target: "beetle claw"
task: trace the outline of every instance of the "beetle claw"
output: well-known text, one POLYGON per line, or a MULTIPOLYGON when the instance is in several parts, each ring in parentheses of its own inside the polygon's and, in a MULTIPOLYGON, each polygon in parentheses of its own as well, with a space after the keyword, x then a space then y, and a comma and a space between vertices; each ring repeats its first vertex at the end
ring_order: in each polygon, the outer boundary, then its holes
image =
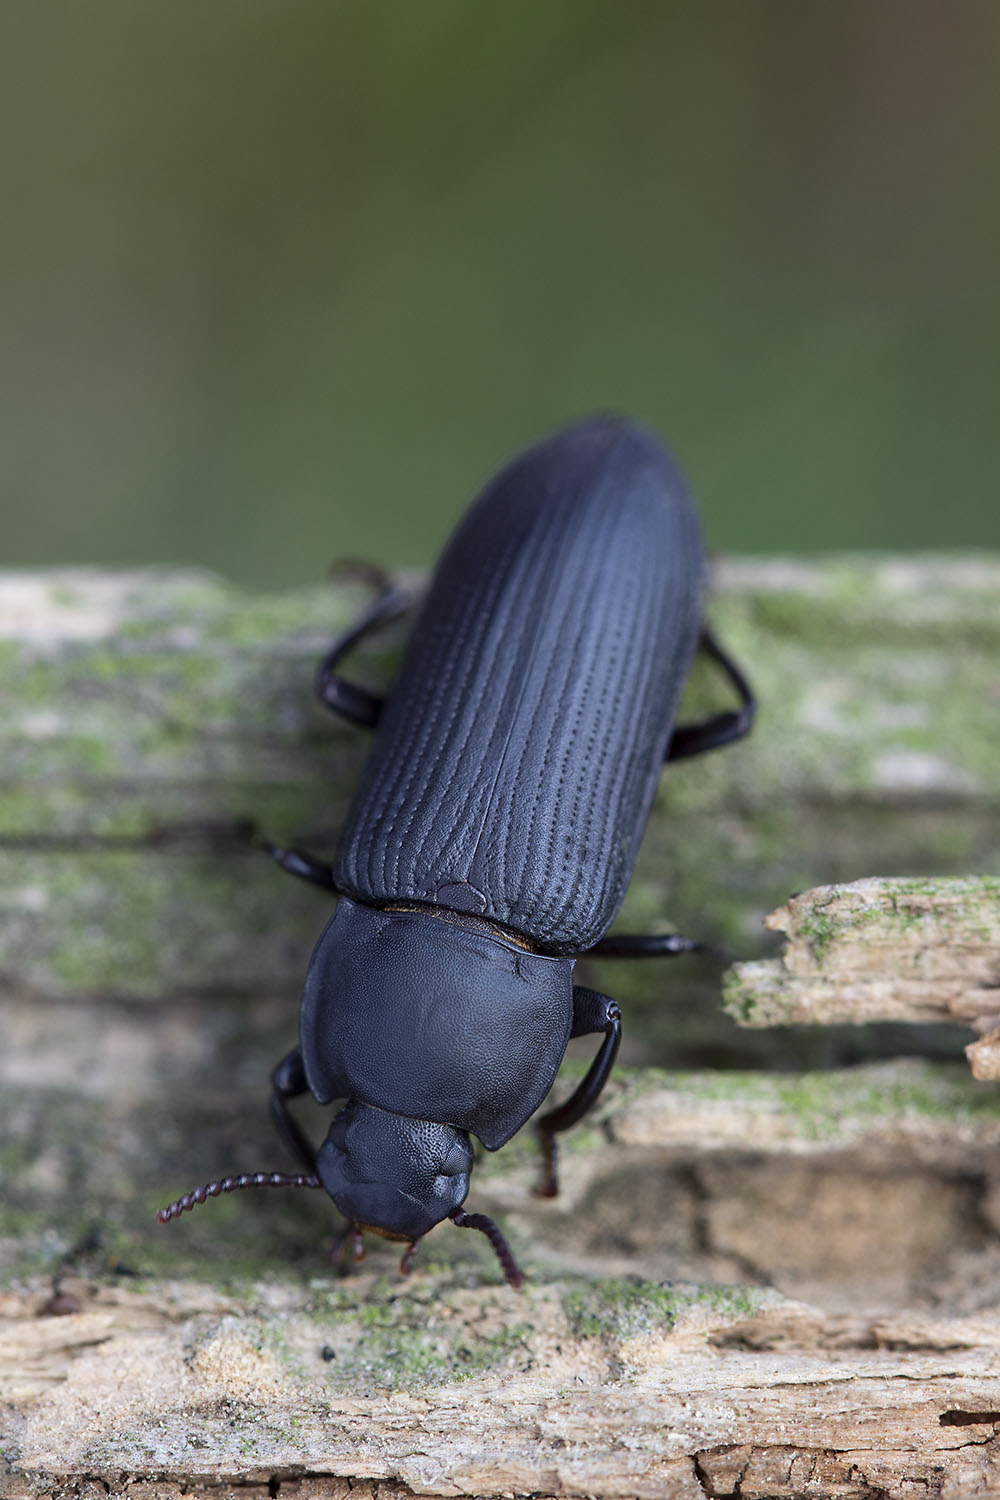
POLYGON ((366 1254, 362 1231, 359 1225, 351 1223, 337 1239, 331 1247, 329 1255, 330 1261, 335 1264, 343 1262, 345 1250, 350 1240, 352 1249, 351 1258, 352 1264, 356 1265, 364 1259, 366 1254))
POLYGON ((418 1247, 419 1241, 414 1239, 408 1246, 401 1259, 399 1269, 401 1276, 406 1276, 410 1274, 414 1257, 418 1247))

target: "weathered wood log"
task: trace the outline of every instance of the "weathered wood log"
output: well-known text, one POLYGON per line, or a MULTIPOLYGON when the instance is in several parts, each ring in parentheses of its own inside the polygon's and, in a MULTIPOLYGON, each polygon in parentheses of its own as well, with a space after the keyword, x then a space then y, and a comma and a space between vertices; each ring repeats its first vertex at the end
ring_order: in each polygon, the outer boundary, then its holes
POLYGON ((974 1077, 981 1081, 1000 1081, 1000 1027, 990 1031, 978 1041, 967 1045, 965 1049, 974 1077))
MULTIPOLYGON (((3 787, 0 797, 0 944, 7 976, 46 993, 112 993, 133 999, 211 991, 263 993, 300 979, 303 959, 326 908, 321 896, 277 879, 241 832, 249 819, 273 835, 329 849, 364 750, 364 735, 323 714, 311 697, 312 668, 326 641, 362 606, 364 590, 351 584, 252 598, 209 576, 177 573, 105 574, 74 571, 0 578, 3 787)), ((996 693, 1000 640, 1000 560, 732 562, 719 569, 711 616, 751 675, 763 705, 755 735, 730 751, 670 768, 622 921, 665 921, 747 957, 762 951, 759 918, 797 889, 876 874, 1000 873, 1000 741, 996 693)), ((362 653, 359 671, 387 675, 394 643, 390 634, 383 649, 362 653)), ((705 668, 692 686, 688 708, 720 691, 705 668)))
POLYGON ((557 1282, 516 1293, 424 1278, 386 1302, 390 1289, 360 1275, 352 1288, 252 1286, 238 1299, 203 1286, 197 1306, 185 1306, 168 1284, 137 1293, 73 1283, 63 1295, 77 1299, 79 1311, 53 1318, 27 1300, 9 1316, 3 1356, 19 1363, 21 1485, 9 1484, 7 1495, 32 1494, 33 1474, 68 1496, 65 1479, 85 1474, 118 1496, 201 1492, 206 1480, 261 1485, 259 1493, 330 1496, 322 1475, 391 1482, 430 1496, 503 1494, 644 1496, 683 1500, 712 1496, 984 1496, 998 1493, 996 1332, 990 1315, 931 1320, 918 1315, 834 1318, 766 1291, 606 1282, 597 1288, 557 1282), (153 1475, 133 1490, 127 1479, 153 1475))
MULTIPOLYGON (((537 1165, 524 1143, 485 1164, 476 1202, 504 1214, 531 1276, 521 1296, 501 1285, 487 1250, 444 1226, 425 1244, 409 1282, 396 1280, 397 1246, 373 1247, 372 1266, 340 1282, 306 1246, 329 1216, 311 1198, 295 1217, 301 1243, 294 1260, 281 1260, 275 1201, 212 1204, 164 1230, 146 1220, 129 1231, 129 1266, 82 1242, 68 1249, 56 1278, 22 1275, 0 1303, 0 1373, 4 1386, 3 1450, 15 1458, 7 1493, 36 1495, 85 1477, 127 1494, 121 1475, 186 1487, 229 1479, 284 1483, 301 1475, 388 1479, 432 1495, 520 1493, 675 1496, 731 1493, 738 1472, 745 1495, 902 1496, 921 1479, 955 1495, 995 1494, 1000 1456, 988 1438, 1000 1414, 1000 1244, 984 1215, 1000 1216, 1000 1094, 976 1088, 959 1067, 891 1062, 834 1076, 625 1074, 585 1134, 567 1142, 564 1202, 547 1204, 529 1195, 537 1165), (763 1287, 724 1283, 747 1276, 818 1295, 807 1303, 763 1287), (695 1284, 643 1279, 642 1270, 711 1273, 695 1284)), ((122 1158, 87 1165, 90 1177, 136 1176, 140 1142, 127 1140, 122 1158)), ((125 1205, 109 1205, 121 1243, 125 1205)))
MULTIPOLYGON (((833 1071, 621 1073, 593 1121, 566 1142, 563 1199, 546 1204, 530 1196, 536 1166, 529 1138, 477 1166, 474 1204, 501 1215, 530 1276, 521 1298, 500 1285, 487 1247, 444 1226, 423 1247, 410 1283, 395 1279, 398 1249, 374 1244, 365 1273, 341 1282, 322 1257, 333 1215, 318 1195, 241 1194, 159 1229, 151 1214, 167 1198, 217 1173, 285 1165, 266 1122, 266 1072, 291 1042, 303 963, 329 908, 319 894, 282 877, 250 846, 248 820, 276 838, 328 849, 363 752, 363 736, 329 721, 310 701, 311 668, 326 640, 364 601, 355 585, 254 600, 197 574, 63 575, 5 579, 0 594, 5 789, 0 800, 0 1271, 0 1495, 324 1496, 438 1494, 871 1496, 1000 1494, 999 1091, 971 1080, 962 1063, 888 1061, 833 1071)), ((872 875, 1000 874, 1000 748, 995 734, 1000 560, 743 564, 721 567, 713 618, 753 677, 764 705, 758 733, 733 751, 668 771, 622 925, 673 924, 726 950, 709 962, 593 968, 592 978, 623 999, 632 1035, 646 1021, 642 1054, 789 1062, 791 1043, 718 1023, 713 1002, 724 957, 763 955, 760 916, 796 889, 872 875)), ((358 676, 385 679, 396 647, 392 637, 360 658, 358 676)), ((693 684, 689 711, 720 691, 707 672, 693 684)))
MULTIPOLYGON (((780 959, 736 964, 726 977, 725 1007, 741 1025, 759 1027, 793 1023, 962 1021, 983 1034, 1000 1027, 1000 880, 986 876, 946 879, 872 879, 815 889, 794 897, 765 919, 765 928, 786 934, 788 946, 780 959)), ((979 1077, 988 1076, 990 1050, 978 1043, 979 1077)))

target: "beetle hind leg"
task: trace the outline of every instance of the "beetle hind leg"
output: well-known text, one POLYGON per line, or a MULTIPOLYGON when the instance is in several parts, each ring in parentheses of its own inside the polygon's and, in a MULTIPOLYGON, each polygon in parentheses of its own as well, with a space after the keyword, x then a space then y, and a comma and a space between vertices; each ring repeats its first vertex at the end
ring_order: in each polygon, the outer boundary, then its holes
POLYGON ((405 589, 390 583, 383 575, 378 575, 382 586, 379 594, 351 626, 337 637, 320 662, 315 675, 315 690, 320 702, 332 712, 362 727, 375 728, 385 700, 365 689, 338 676, 336 670, 343 658, 355 645, 402 615, 411 607, 412 597, 405 589))
POLYGON ((697 723, 676 725, 668 745, 665 760, 670 761, 693 756, 735 742, 750 733, 755 717, 757 704, 748 680, 742 670, 722 647, 708 627, 703 625, 698 648, 721 667, 740 698, 740 708, 719 713, 697 723))

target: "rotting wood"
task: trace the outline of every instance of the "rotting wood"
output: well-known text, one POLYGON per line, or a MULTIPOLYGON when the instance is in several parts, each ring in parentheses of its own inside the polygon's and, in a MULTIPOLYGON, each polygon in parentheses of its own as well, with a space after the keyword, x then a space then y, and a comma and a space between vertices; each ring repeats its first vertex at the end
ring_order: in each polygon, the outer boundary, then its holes
POLYGON ((73 1284, 81 1312, 40 1321, 28 1294, 21 1309, 7 1307, 6 1354, 20 1363, 22 1387, 13 1429, 21 1474, 53 1485, 79 1474, 118 1484, 122 1475, 150 1474, 168 1482, 292 1477, 301 1472, 396 1482, 430 1495, 513 1493, 672 1497, 720 1493, 723 1473, 740 1467, 743 1495, 803 1494, 831 1496, 847 1494, 902 1496, 936 1472, 943 1494, 994 1495, 1000 1478, 995 1430, 999 1389, 994 1319, 832 1318, 772 1292, 618 1283, 589 1288, 566 1282, 536 1285, 519 1297, 504 1288, 465 1288, 446 1278, 422 1275, 396 1294, 392 1310, 373 1317, 387 1291, 363 1275, 333 1288, 248 1287, 239 1300, 202 1288, 198 1312, 184 1309, 192 1286, 151 1285, 138 1294, 73 1284), (45 1355, 28 1362, 41 1325, 47 1333, 45 1355), (371 1376, 395 1350, 395 1378, 371 1376))
MULTIPOLYGON (((1000 1095, 975 1086, 961 1067, 906 1061, 813 1076, 623 1073, 591 1127, 566 1143, 563 1200, 551 1204, 530 1196, 539 1164, 527 1138, 476 1168, 475 1204, 500 1214, 530 1275, 523 1295, 502 1286, 487 1250, 444 1225, 426 1240, 409 1281, 396 1277, 399 1247, 374 1243, 367 1268, 339 1281, 322 1254, 333 1216, 316 1194, 293 1206, 266 1194, 211 1204, 163 1230, 153 1224, 147 1154, 163 1105, 141 1076, 96 1160, 52 1139, 31 1167, 40 1237, 23 1236, 21 1269, 0 1301, 1 1432, 23 1494, 40 1495, 86 1476, 113 1485, 125 1474, 182 1486, 327 1474, 405 1483, 419 1493, 688 1496, 735 1465, 746 1469, 745 1495, 843 1495, 904 1497, 915 1480, 938 1474, 955 1495, 996 1494, 1000 1400, 1000 1234, 1000 1179, 1000 1095), (24 1256, 45 1261, 45 1236, 70 1220, 65 1184, 82 1165, 81 1197, 103 1205, 105 1243, 68 1245, 48 1274, 28 1273, 24 1256), (748 1276, 808 1294, 807 1300, 745 1283, 748 1276)), ((190 1123, 223 1150, 245 1130, 248 1088, 236 1086, 190 1123)), ((162 1084, 182 1118, 197 1105, 198 1082, 174 1074, 162 1084)), ((264 1110, 258 1107, 254 1134, 267 1150, 264 1110)), ((105 1095, 94 1116, 116 1105, 105 1095)))
POLYGON ((967 1045, 965 1049, 974 1077, 981 1081, 1000 1081, 1000 1027, 990 1031, 976 1042, 967 1045))
MULTIPOLYGON (((266 1071, 293 1038, 296 988, 328 903, 270 869, 246 839, 248 818, 274 837, 329 848, 365 742, 311 705, 311 667, 327 639, 363 601, 346 584, 254 600, 202 575, 61 573, 0 582, 5 788, 0 800, 1 1219, 2 1495, 322 1497, 423 1493, 685 1497, 1000 1495, 1000 1208, 998 1092, 953 1064, 894 1060, 831 1072, 621 1072, 592 1124, 566 1141, 563 1200, 543 1204, 529 1194, 536 1169, 530 1133, 476 1168, 474 1203, 502 1215, 531 1278, 522 1298, 500 1286, 487 1250, 445 1226, 427 1240, 410 1283, 396 1280, 397 1247, 374 1245, 364 1273, 339 1282, 323 1258, 333 1216, 318 1195, 241 1195, 158 1230, 151 1212, 165 1198, 217 1172, 284 1165, 266 1122, 266 1071)), ((1000 559, 741 562, 720 567, 712 617, 762 697, 761 725, 749 743, 667 772, 621 925, 668 923, 746 958, 767 952, 759 918, 792 890, 871 874, 1000 875, 1000 749, 996 726, 1000 559)), ((722 1034, 713 1015, 715 967, 594 966, 595 979, 624 1000, 629 1027, 681 1056, 743 1045, 773 1063, 771 1033, 722 1034)), ((396 648, 391 636, 359 659, 358 677, 385 680, 396 648)), ((688 710, 725 691, 701 673, 688 710)))
MULTIPOLYGON (((985 1034, 997 1031, 1000 1014, 1000 879, 983 876, 948 879, 872 879, 813 889, 796 896, 765 918, 765 928, 786 934, 787 946, 780 959, 737 964, 726 977, 725 1007, 742 1026, 759 1027, 787 1024, 959 1021, 985 1034)), ((979 1044, 977 1077, 996 1077, 995 1044, 979 1044)))
MULTIPOLYGON (((302 962, 327 907, 321 894, 277 879, 242 831, 251 819, 273 838, 329 849, 364 752, 365 735, 323 713, 312 699, 311 673, 324 644, 362 607, 365 591, 349 583, 250 597, 208 575, 168 572, 117 574, 58 571, 0 578, 2 792, 0 796, 0 953, 7 978, 46 994, 111 994, 150 1000, 183 992, 265 993, 300 981, 302 962)), ((667 770, 622 924, 667 923, 746 958, 765 954, 759 917, 797 889, 878 874, 1000 873, 1000 736, 997 730, 1000 559, 731 561, 719 568, 709 611, 727 645, 749 671, 763 708, 748 742, 667 770)), ((370 682, 390 673, 399 631, 361 653, 356 673, 370 682)), ((702 665, 688 697, 687 713, 725 698, 725 687, 702 665)))

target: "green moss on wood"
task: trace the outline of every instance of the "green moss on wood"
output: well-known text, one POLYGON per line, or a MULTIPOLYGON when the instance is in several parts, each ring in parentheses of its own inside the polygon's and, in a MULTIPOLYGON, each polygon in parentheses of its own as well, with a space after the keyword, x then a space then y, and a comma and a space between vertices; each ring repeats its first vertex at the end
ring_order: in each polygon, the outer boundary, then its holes
MULTIPOLYGON (((73 878, 59 882, 60 840, 140 838, 151 829, 252 818, 273 837, 322 846, 333 839, 365 752, 366 737, 322 713, 312 700, 312 671, 322 647, 365 601, 365 589, 342 583, 270 596, 250 597, 208 576, 166 572, 49 582, 58 615, 52 641, 0 639, 11 669, 2 674, 7 779, 0 791, 0 839, 51 840, 51 863, 12 861, 0 873, 0 938, 7 970, 33 984, 170 994, 196 969, 207 987, 273 974, 273 926, 258 921, 258 902, 239 900, 245 872, 231 847, 196 866, 165 856, 175 887, 115 863, 66 865, 73 878), (58 883, 59 918, 31 926, 15 913, 22 888, 47 890, 58 883), (163 961, 162 934, 190 929, 184 972, 163 961), (219 929, 238 930, 249 962, 230 975, 219 929), (57 620, 87 622, 97 613, 95 633, 63 640, 57 620), (152 916, 153 936, 142 953, 131 935, 152 916), (134 897, 137 878, 148 882, 150 901, 134 897), (211 872, 238 861, 228 882, 211 872), (219 896, 218 928, 207 919, 219 896)), ((992 685, 1000 631, 990 591, 950 563, 920 565, 909 583, 880 560, 836 559, 826 563, 730 566, 710 608, 713 622, 751 674, 762 705, 758 726, 746 744, 667 769, 621 924, 651 931, 669 924, 744 957, 765 951, 758 918, 794 890, 879 869, 938 872, 973 867, 1000 874, 1000 741, 993 731, 992 685), (894 754, 908 755, 913 791, 886 792, 894 754), (928 802, 918 785, 921 765, 947 789, 948 806, 928 802), (923 623, 929 596, 934 603, 932 627, 923 623)), ((697 666, 682 711, 688 717, 721 705, 728 688, 704 661, 697 666)), ((402 627, 360 653, 354 674, 372 683, 390 678, 402 627)), ((655 1009, 652 980, 624 964, 615 969, 615 993, 655 1009)), ((277 928, 295 929, 295 901, 276 894, 277 928)), ((659 982, 669 998, 676 968, 659 982)))
POLYGON ((991 976, 1000 936, 1000 878, 979 876, 902 879, 868 879, 806 891, 775 911, 769 923, 786 935, 787 951, 777 961, 740 963, 725 977, 724 1002, 730 1015, 744 1025, 773 1025, 785 1021, 837 1022, 841 1020, 950 1021, 991 1013, 991 976))
POLYGON ((765 1294, 744 1286, 715 1284, 676 1288, 668 1283, 652 1283, 636 1278, 610 1279, 567 1292, 563 1298, 563 1306, 570 1325, 577 1337, 597 1339, 615 1344, 654 1331, 671 1331, 685 1311, 697 1306, 726 1320, 751 1315, 760 1310, 765 1294))
POLYGON ((337 1356, 325 1365, 326 1382, 340 1389, 405 1389, 463 1381, 500 1366, 524 1352, 529 1329, 512 1308, 512 1315, 487 1333, 475 1332, 459 1315, 454 1296, 445 1285, 430 1295, 426 1286, 419 1296, 400 1291, 398 1282, 381 1279, 375 1282, 362 1303, 339 1296, 334 1316, 324 1316, 321 1302, 315 1313, 313 1325, 319 1345, 326 1344, 337 1356))
POLYGON ((835 927, 829 917, 818 909, 810 913, 807 919, 801 926, 801 934, 807 941, 817 966, 822 966, 824 957, 835 935, 835 927))

